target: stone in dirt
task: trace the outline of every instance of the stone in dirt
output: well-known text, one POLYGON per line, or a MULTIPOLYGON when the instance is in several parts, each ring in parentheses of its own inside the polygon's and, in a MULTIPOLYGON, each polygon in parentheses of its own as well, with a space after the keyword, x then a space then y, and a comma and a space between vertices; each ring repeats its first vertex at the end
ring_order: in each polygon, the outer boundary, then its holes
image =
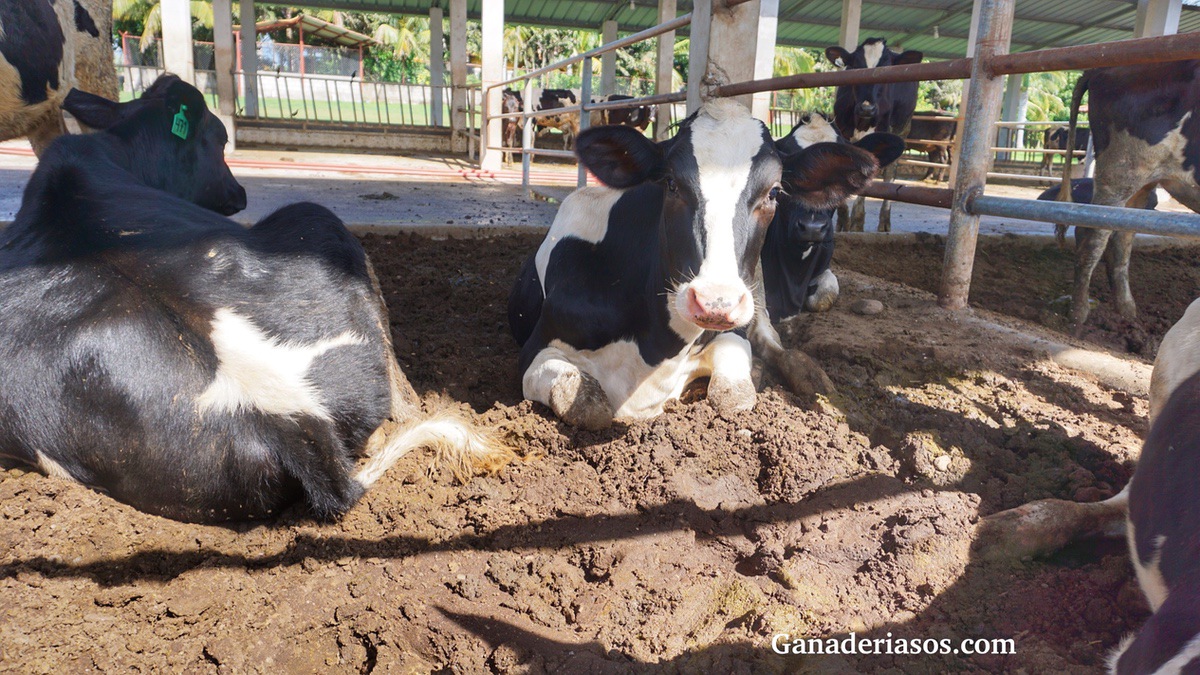
POLYGON ((872 299, 861 299, 850 305, 850 311, 860 315, 869 316, 881 313, 885 307, 881 301, 872 299))

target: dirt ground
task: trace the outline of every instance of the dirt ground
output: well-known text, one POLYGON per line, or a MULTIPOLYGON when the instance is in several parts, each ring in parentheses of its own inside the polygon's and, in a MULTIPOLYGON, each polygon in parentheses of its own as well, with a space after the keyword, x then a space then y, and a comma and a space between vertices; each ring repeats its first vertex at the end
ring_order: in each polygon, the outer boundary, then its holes
MULTIPOLYGON (((925 289, 935 285, 939 242, 885 248, 847 244, 836 254, 844 296, 832 313, 802 318, 785 330, 785 339, 817 358, 839 388, 833 402, 809 408, 768 381, 754 411, 721 418, 703 399, 673 405, 658 419, 591 434, 563 426, 542 407, 522 402, 504 308, 510 282, 537 240, 529 235, 470 241, 437 241, 407 236, 365 238, 386 291, 398 355, 413 385, 429 400, 462 401, 508 433, 529 460, 462 485, 444 471, 426 475, 429 455, 408 456, 340 523, 315 523, 300 509, 266 524, 217 527, 186 525, 142 514, 80 486, 14 468, 0 476, 0 669, 23 672, 606 673, 610 672, 771 673, 1099 672, 1106 652, 1148 616, 1120 542, 1084 544, 1045 560, 986 562, 972 549, 972 526, 981 516, 1038 498, 1099 499, 1115 493, 1128 479, 1145 425, 1147 401, 1096 384, 938 309, 925 289), (771 651, 772 635, 845 638, 852 630, 858 638, 1012 638, 1018 653, 1010 656, 778 656, 771 651), (882 300, 882 314, 862 317, 846 309, 860 297, 882 300)), ((1053 250, 1014 246, 982 249, 975 298, 981 306, 1054 326, 1053 300, 1064 292, 1070 266, 1053 250)), ((1088 339, 1150 355, 1162 332, 1195 294, 1195 254, 1139 254, 1134 264, 1135 291, 1146 317, 1127 346, 1103 305, 1088 339)))

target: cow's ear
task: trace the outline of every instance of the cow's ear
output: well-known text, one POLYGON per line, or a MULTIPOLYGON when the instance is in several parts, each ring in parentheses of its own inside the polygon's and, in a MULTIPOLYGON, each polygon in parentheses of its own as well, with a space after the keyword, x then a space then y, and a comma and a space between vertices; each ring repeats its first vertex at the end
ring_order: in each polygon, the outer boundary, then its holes
POLYGON ((869 134, 853 144, 874 155, 878 161, 880 168, 889 165, 902 155, 906 147, 905 141, 902 137, 890 133, 879 132, 869 134))
POLYGON ((879 170, 879 162, 873 155, 849 144, 824 142, 815 144, 806 149, 783 158, 783 183, 791 198, 814 210, 822 210, 836 207, 866 186, 879 170))
POLYGON ((196 88, 181 80, 177 80, 168 87, 165 97, 165 101, 168 112, 172 114, 171 125, 169 131, 172 135, 185 140, 195 137, 207 108, 203 95, 196 88))
POLYGON ((845 68, 850 60, 850 53, 845 49, 839 46, 830 46, 825 51, 826 57, 832 64, 840 68, 845 68))
POLYGON ((73 88, 64 99, 62 107, 72 115, 82 124, 97 130, 105 130, 111 128, 119 121, 121 104, 103 97, 73 88))
POLYGON ((894 59, 894 65, 907 65, 920 63, 923 59, 923 52, 912 50, 908 50, 903 52, 894 59))
POLYGON ((664 170, 665 160, 661 148, 638 131, 628 126, 599 126, 582 131, 577 138, 575 152, 581 163, 603 183, 614 188, 629 188, 659 177, 664 170))

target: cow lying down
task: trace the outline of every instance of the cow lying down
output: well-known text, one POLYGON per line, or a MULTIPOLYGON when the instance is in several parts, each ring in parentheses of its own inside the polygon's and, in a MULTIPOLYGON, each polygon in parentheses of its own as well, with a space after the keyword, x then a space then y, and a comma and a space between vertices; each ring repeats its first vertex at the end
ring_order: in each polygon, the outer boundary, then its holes
MULTIPOLYGON (((832 193, 799 183, 785 170, 784 178, 785 190, 778 200, 776 212, 766 236, 761 255, 766 304, 771 320, 777 323, 806 311, 811 312, 827 311, 832 307, 840 292, 838 281, 830 267, 834 250, 834 213, 844 202, 836 197, 841 193, 832 193)), ((847 143, 829 120, 819 112, 804 114, 789 134, 776 142, 776 148, 783 156, 791 156, 818 143, 847 143)), ((903 154, 904 140, 892 134, 877 133, 868 135, 854 145, 875 154, 879 169, 887 166, 903 154)), ((878 169, 864 163, 860 171, 849 171, 843 176, 850 194, 857 194, 872 178, 878 169)))
POLYGON ((370 265, 359 243, 327 208, 305 203, 285 207, 248 229, 221 216, 244 208, 245 193, 224 164, 225 131, 196 89, 172 76, 163 76, 138 100, 122 104, 78 91, 68 95, 64 107, 98 134, 58 138, 49 148, 29 182, 16 220, 0 234, 0 453, 92 487, 141 510, 181 520, 207 522, 264 518, 299 500, 320 518, 342 515, 406 450, 430 444, 459 467, 499 465, 508 454, 491 436, 452 416, 421 420, 418 401, 392 354, 387 313, 370 265))
POLYGON ((509 326, 521 347, 520 368, 524 397, 545 404, 569 424, 600 429, 616 418, 642 419, 655 416, 693 380, 709 376, 708 399, 720 411, 748 410, 755 404, 751 350, 779 372, 792 389, 806 396, 833 388, 819 367, 801 352, 783 350, 764 310, 757 270, 762 244, 780 202, 788 193, 824 204, 840 201, 879 167, 875 156, 860 147, 824 142, 781 158, 764 125, 736 102, 712 101, 686 120, 675 137, 657 145, 629 127, 597 127, 580 134, 576 151, 582 163, 607 186, 582 188, 565 199, 543 244, 524 266, 509 298, 509 326))

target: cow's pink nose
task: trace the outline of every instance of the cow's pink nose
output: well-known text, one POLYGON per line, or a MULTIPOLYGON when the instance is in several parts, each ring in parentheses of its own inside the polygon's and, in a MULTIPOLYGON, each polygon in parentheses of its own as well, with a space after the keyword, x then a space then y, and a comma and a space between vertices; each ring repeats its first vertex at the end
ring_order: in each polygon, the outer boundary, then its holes
POLYGON ((737 295, 731 294, 726 295, 719 292, 707 294, 693 286, 688 288, 688 319, 700 326, 713 330, 728 330, 740 324, 735 317, 744 312, 745 305, 752 302, 748 293, 743 292, 737 295))

